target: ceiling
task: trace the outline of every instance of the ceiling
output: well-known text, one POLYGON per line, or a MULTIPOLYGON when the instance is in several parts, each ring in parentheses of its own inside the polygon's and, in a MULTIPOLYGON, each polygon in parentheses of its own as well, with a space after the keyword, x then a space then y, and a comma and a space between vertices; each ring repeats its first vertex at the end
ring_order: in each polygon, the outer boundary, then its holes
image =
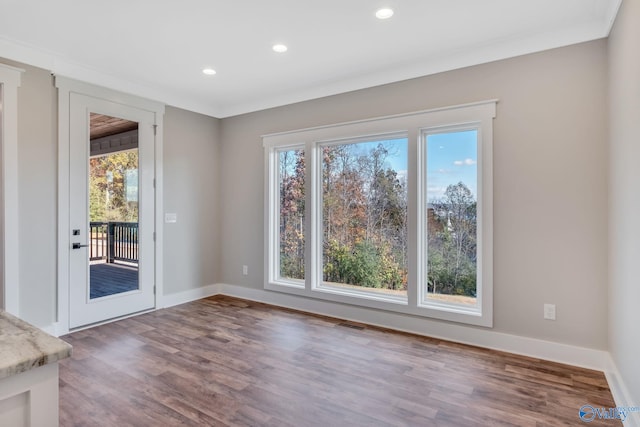
POLYGON ((90 140, 93 140, 126 132, 138 129, 138 123, 128 120, 92 112, 90 115, 90 140))
POLYGON ((225 117, 511 57, 606 37, 622 0, 271 0, 184 0, 180 1, 156 0, 0 0, 0 57, 44 68, 56 74, 78 79, 216 117, 225 117), (382 6, 391 7, 396 13, 389 20, 377 20, 373 13, 382 6), (270 48, 277 43, 287 44, 288 52, 277 54, 270 48), (201 72, 204 67, 213 67, 218 73, 208 77, 201 72))

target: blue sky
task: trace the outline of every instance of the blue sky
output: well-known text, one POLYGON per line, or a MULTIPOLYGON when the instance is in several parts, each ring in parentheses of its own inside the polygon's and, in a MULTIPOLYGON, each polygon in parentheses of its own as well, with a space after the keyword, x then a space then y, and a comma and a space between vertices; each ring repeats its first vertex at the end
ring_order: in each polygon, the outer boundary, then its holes
MULTIPOLYGON (((427 135, 427 202, 442 199, 448 186, 463 182, 471 191, 473 196, 477 198, 477 130, 472 130, 431 134, 427 135)), ((388 140, 377 140, 370 142, 357 143, 351 146, 352 153, 360 155, 367 155, 381 143, 389 151, 386 160, 387 166, 395 170, 400 178, 406 177, 408 160, 408 146, 407 137, 388 140)), ((295 164, 293 160, 289 166, 292 174, 295 164)))
MULTIPOLYGON (((442 198, 448 185, 456 184, 461 181, 470 189, 473 195, 477 198, 477 131, 472 130, 427 135, 427 200, 431 201, 442 198)), ((387 161, 392 168, 398 172, 399 176, 406 176, 408 157, 408 149, 407 138, 361 144, 360 148, 367 151, 376 147, 378 143, 382 142, 389 151, 387 161)))
POLYGON ((442 198, 448 185, 455 184, 462 182, 470 189, 473 195, 477 198, 477 130, 471 130, 458 132, 427 135, 427 197, 428 201, 442 198))

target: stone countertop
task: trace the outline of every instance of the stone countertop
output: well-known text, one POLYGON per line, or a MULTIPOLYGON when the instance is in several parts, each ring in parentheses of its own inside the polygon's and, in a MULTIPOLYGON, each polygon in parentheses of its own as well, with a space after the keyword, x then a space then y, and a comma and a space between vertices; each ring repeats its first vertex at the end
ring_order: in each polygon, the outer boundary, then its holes
POLYGON ((52 336, 16 317, 0 309, 0 379, 21 373, 37 367, 56 362, 70 356, 72 347, 64 341, 52 336))

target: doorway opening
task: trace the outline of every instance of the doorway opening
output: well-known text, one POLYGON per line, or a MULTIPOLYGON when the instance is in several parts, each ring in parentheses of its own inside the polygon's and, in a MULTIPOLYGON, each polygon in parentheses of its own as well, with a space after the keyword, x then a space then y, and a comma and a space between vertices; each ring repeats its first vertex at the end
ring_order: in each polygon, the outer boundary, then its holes
POLYGON ((157 295, 162 295, 162 234, 161 211, 155 209, 162 204, 162 118, 165 110, 162 104, 65 78, 57 75, 59 128, 58 226, 58 321, 55 334, 60 335, 76 329, 157 308, 157 295))
POLYGON ((139 234, 138 183, 139 160, 138 141, 138 123, 133 121, 96 113, 90 113, 89 198, 89 239, 90 289, 89 298, 93 299, 105 297, 139 289, 139 263, 138 238, 139 234))

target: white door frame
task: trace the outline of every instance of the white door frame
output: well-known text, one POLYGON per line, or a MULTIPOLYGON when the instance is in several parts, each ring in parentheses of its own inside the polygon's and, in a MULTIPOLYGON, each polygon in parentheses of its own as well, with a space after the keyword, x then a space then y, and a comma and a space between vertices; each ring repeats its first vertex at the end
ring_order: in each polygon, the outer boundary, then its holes
POLYGON ((70 267, 69 250, 71 242, 71 237, 69 219, 70 185, 70 94, 75 93, 90 96, 112 102, 119 103, 155 113, 156 123, 155 156, 154 164, 155 168, 155 266, 154 270, 156 283, 155 308, 159 307, 160 297, 163 293, 163 276, 162 272, 163 258, 163 226, 162 215, 163 205, 162 182, 163 126, 164 104, 144 99, 112 90, 60 76, 55 76, 55 84, 58 89, 58 246, 57 250, 58 258, 58 275, 57 322, 55 326, 55 335, 62 335, 69 332, 69 313, 70 267))
POLYGON ((20 290, 19 273, 19 227, 18 196, 18 97, 17 90, 21 83, 21 76, 24 70, 0 63, 0 85, 2 85, 2 122, 0 140, 2 153, 1 157, 2 161, 2 200, 0 200, 0 207, 2 211, 0 215, 1 222, 0 226, 4 237, 0 249, 0 262, 2 262, 2 301, 0 307, 19 318, 19 294, 20 290))

